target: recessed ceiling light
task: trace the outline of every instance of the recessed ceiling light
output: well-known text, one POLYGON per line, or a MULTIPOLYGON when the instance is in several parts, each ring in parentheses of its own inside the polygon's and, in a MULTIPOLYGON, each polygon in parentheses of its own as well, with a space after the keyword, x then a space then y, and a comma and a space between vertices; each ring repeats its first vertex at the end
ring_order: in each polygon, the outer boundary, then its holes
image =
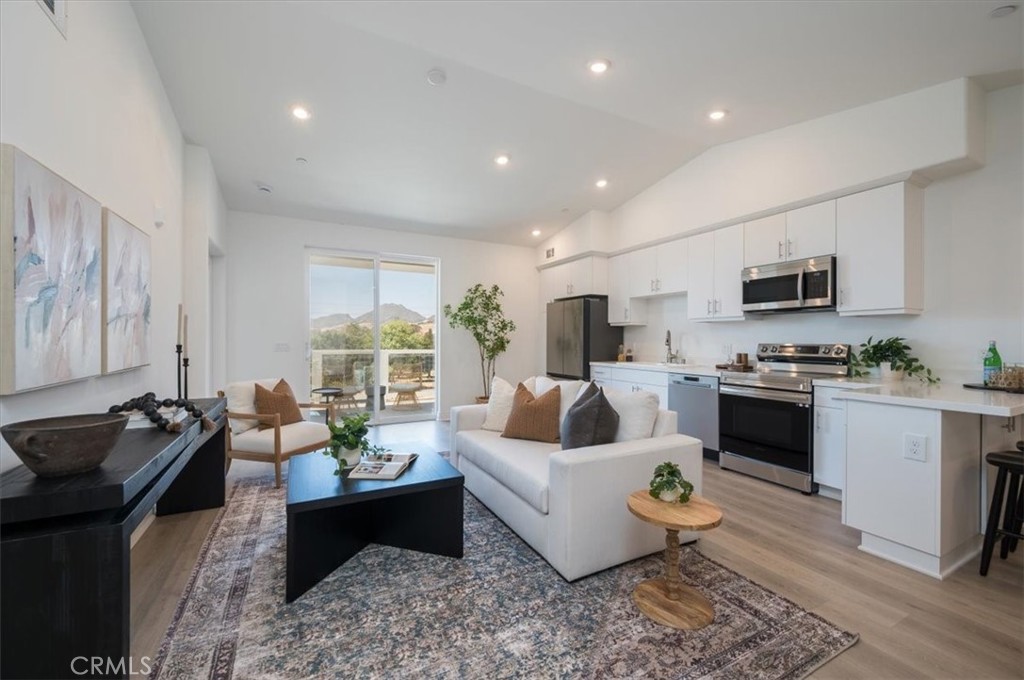
POLYGON ((719 121, 726 117, 728 112, 724 110, 714 110, 709 112, 708 116, 711 120, 715 121, 719 121))
POLYGON ((595 74, 603 74, 608 71, 611 65, 610 61, 606 59, 596 59, 588 63, 588 69, 595 74))
POLYGON ((303 106, 297 105, 292 108, 292 113, 294 117, 300 120, 307 120, 312 116, 309 110, 303 106))
POLYGON ((439 68, 433 68, 427 72, 427 82, 431 85, 437 87, 443 86, 446 82, 447 78, 445 71, 439 68))
POLYGON ((542 233, 540 229, 533 229, 531 232, 532 236, 536 237, 541 235, 541 233, 542 233))
POLYGON ((256 186, 259 192, 267 194, 271 194, 273 192, 273 188, 271 186, 261 182, 257 182, 256 186))
POLYGON ((305 157, 295 157, 295 162, 300 165, 305 165, 309 162, 308 161, 305 157))
POLYGON ((510 157, 506 154, 501 154, 496 156, 494 160, 495 163, 500 166, 504 166, 508 165, 510 161, 510 157))
POLYGON ((595 182, 595 186, 602 189, 604 188, 608 185, 608 181, 604 178, 600 179, 595 182))
POLYGON ((1007 16, 1013 13, 1018 9, 1018 5, 1009 5, 1002 6, 992 10, 988 15, 992 18, 999 18, 1007 16))

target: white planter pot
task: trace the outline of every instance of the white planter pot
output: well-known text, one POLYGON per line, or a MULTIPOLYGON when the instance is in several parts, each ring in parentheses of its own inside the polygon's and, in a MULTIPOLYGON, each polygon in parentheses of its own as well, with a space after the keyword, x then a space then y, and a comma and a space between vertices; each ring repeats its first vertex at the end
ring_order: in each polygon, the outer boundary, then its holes
POLYGON ((887 364, 879 367, 879 376, 882 382, 896 382, 904 380, 905 374, 903 370, 894 370, 887 364))
POLYGON ((359 464, 362 452, 361 448, 351 449, 342 448, 340 452, 340 456, 345 462, 345 467, 353 467, 359 464))
POLYGON ((665 491, 661 491, 659 494, 659 498, 661 501, 673 503, 677 501, 681 494, 681 489, 677 485, 674 489, 665 491))

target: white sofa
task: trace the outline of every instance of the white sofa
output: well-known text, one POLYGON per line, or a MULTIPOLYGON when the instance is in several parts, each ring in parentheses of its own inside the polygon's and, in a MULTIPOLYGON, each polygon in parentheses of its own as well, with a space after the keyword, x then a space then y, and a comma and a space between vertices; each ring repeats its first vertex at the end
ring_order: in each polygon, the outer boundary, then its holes
MULTIPOLYGON (((451 461, 464 475, 466 488, 551 564, 568 582, 665 548, 665 531, 639 520, 630 513, 625 502, 631 492, 648 487, 655 466, 668 460, 679 465, 683 474, 700 492, 702 479, 702 441, 676 433, 676 412, 659 410, 652 437, 562 451, 559 444, 502 438, 499 432, 481 429, 487 413, 487 405, 454 407, 451 411, 451 461)), ((680 541, 696 540, 696 534, 683 532, 680 541)))

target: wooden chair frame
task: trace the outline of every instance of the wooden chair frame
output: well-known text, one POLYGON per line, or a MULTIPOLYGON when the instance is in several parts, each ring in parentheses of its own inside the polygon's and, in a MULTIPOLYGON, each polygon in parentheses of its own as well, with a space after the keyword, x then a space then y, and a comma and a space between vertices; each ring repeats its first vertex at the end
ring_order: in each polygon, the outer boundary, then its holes
MULTIPOLYGON (((226 456, 225 475, 229 471, 232 459, 273 463, 275 470, 275 488, 280 488, 282 480, 281 464, 292 456, 315 451, 326 447, 330 441, 330 436, 323 441, 293 450, 283 451, 281 441, 281 432, 283 427, 280 421, 280 414, 253 414, 224 411, 229 423, 226 429, 226 456), (260 423, 270 425, 274 428, 274 449, 273 453, 252 452, 233 449, 230 419, 251 420, 260 423)), ((334 408, 333 403, 322 404, 304 403, 298 403, 299 408, 327 408, 326 418, 329 423, 334 421, 334 408)), ((223 391, 218 391, 218 396, 223 398, 225 396, 223 391)))

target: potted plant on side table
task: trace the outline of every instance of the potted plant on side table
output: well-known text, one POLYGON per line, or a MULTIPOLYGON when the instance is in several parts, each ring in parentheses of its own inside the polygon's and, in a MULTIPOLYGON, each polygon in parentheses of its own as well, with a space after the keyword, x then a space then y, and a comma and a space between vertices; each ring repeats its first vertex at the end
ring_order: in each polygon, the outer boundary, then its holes
POLYGON ((656 466, 653 477, 650 483, 649 495, 664 502, 677 503, 685 503, 689 501, 694 488, 693 484, 684 478, 678 465, 669 461, 656 466))
POLYGON ((477 284, 468 290, 462 302, 454 308, 448 303, 443 308, 444 314, 452 328, 464 328, 472 334, 478 345, 483 386, 483 397, 477 397, 477 403, 487 403, 489 394, 495 371, 495 359, 506 351, 510 342, 510 335, 516 328, 515 323, 505 317, 500 300, 504 293, 496 284, 487 289, 481 284, 477 284))

